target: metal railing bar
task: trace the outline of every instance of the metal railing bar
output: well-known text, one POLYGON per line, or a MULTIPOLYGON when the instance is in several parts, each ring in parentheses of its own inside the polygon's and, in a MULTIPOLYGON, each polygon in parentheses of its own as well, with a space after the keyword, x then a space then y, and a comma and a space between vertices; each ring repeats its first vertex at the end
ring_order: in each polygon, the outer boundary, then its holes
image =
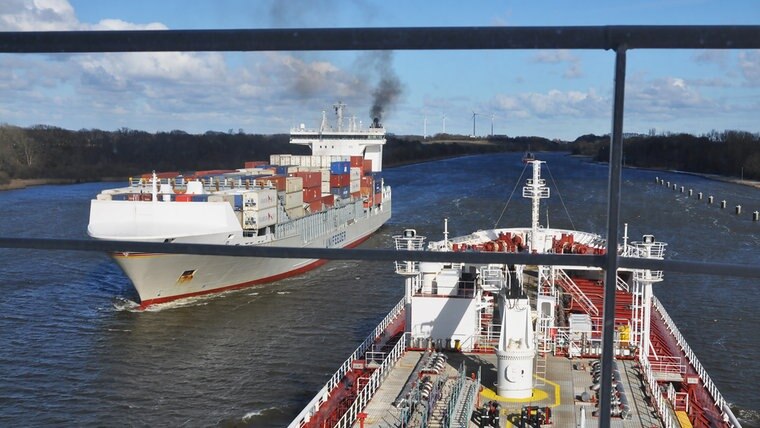
POLYGON ((331 50, 463 50, 482 49, 598 49, 613 50, 624 44, 629 49, 745 49, 760 48, 760 26, 719 25, 715 26, 569 26, 547 27, 507 27, 331 28, 158 30, 100 31, 60 31, 0 32, 0 53, 82 53, 107 52, 214 51, 308 51, 331 50))
POLYGON ((623 142, 622 133, 623 129, 626 59, 626 46, 617 46, 615 58, 613 115, 609 164, 607 226, 606 247, 604 296, 603 303, 603 331, 601 367, 600 414, 600 427, 606 428, 610 427, 610 419, 612 384, 613 343, 615 331, 614 319, 618 261, 618 232, 620 224, 620 216, 623 142))
MULTIPOLYGON (((473 252, 400 251, 394 250, 352 248, 354 249, 247 246, 233 246, 198 244, 68 239, 24 238, 0 237, 0 248, 52 251, 85 251, 113 253, 197 254, 202 255, 219 256, 282 258, 303 258, 337 260, 391 261, 408 260, 431 262, 516 264, 538 265, 581 266, 603 268, 605 256, 601 255, 505 253, 473 252)), ((750 265, 681 260, 668 260, 619 257, 619 268, 662 270, 670 272, 756 278, 760 276, 760 265, 750 265)))

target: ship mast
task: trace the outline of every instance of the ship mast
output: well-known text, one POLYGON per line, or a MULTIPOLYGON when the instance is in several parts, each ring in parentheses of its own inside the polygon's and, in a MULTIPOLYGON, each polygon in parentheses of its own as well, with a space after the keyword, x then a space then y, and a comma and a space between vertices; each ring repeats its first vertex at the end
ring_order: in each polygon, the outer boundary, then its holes
POLYGON ((340 101, 338 103, 334 104, 334 108, 336 113, 337 119, 337 130, 342 132, 343 128, 343 121, 344 109, 346 105, 340 101))
POLYGON ((545 199, 550 197, 550 190, 545 184, 545 180, 541 179, 541 165, 545 161, 535 160, 529 160, 533 167, 533 178, 527 180, 526 185, 523 189, 523 197, 527 198, 531 198, 532 202, 531 229, 531 237, 530 248, 531 252, 543 252, 543 248, 539 244, 539 235, 538 231, 540 226, 539 222, 540 218, 540 200, 545 199))

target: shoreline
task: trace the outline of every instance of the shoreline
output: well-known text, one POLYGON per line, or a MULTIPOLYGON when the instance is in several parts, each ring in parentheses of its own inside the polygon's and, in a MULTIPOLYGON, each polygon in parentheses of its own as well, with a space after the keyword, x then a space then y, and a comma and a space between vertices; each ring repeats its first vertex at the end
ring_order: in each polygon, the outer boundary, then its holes
MULTIPOLYGON (((690 175, 717 181, 719 181, 751 187, 758 189, 760 189, 760 181, 754 180, 750 180, 714 174, 685 171, 651 167, 643 167, 627 165, 623 165, 623 168, 645 170, 651 171, 690 175)), ((594 161, 591 156, 583 155, 575 155, 569 154, 569 156, 582 157, 588 158, 589 162, 607 165, 607 162, 594 161)))
MULTIPOLYGON (((4 184, 0 184, 0 191, 17 190, 25 189, 29 187, 43 185, 60 185, 75 184, 95 182, 105 182, 126 181, 126 178, 116 177, 104 177, 97 179, 83 179, 51 178, 29 179, 13 179, 8 183, 4 184)), ((760 189, 760 181, 754 180, 743 180, 739 178, 718 175, 714 174, 675 170, 651 167, 628 166, 624 165, 623 168, 646 170, 691 175, 713 180, 752 187, 756 189, 760 189)), ((460 157, 479 155, 481 154, 464 154, 434 157, 423 160, 411 160, 396 162, 391 162, 386 166, 389 168, 401 167, 416 164, 460 157)), ((568 153, 567 156, 583 157, 588 158, 589 162, 603 164, 607 162, 602 162, 594 161, 591 156, 581 155, 575 155, 568 153)))
POLYGON ((105 177, 98 179, 85 179, 63 178, 51 178, 29 179, 11 179, 9 183, 4 184, 0 184, 0 191, 20 190, 35 186, 46 185, 65 185, 98 182, 126 181, 127 179, 110 177, 105 177))

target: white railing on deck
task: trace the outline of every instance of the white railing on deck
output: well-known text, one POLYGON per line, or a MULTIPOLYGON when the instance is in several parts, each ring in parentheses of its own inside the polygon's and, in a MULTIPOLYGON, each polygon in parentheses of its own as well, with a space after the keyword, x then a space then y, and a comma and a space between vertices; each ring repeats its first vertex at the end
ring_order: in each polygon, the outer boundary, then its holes
POLYGON ((653 372, 664 373, 678 374, 682 375, 686 373, 686 367, 682 361, 682 357, 678 356, 660 356, 653 361, 649 361, 653 372))
POLYGON ((290 423, 289 428, 299 427, 306 423, 312 415, 316 414, 322 404, 328 399, 330 391, 334 389, 343 378, 347 372, 351 370, 353 362, 363 356, 366 350, 373 344, 376 339, 395 319, 404 310, 404 299, 401 299, 397 304, 378 325, 375 329, 362 343, 340 367, 316 395, 304 408, 294 420, 290 423))
POLYGON ((567 274, 563 269, 556 269, 555 272, 557 281, 563 284, 570 289, 573 297, 578 299, 579 302, 586 311, 595 316, 599 314, 597 308, 577 285, 567 274))
POLYGON ((698 360, 696 356, 662 305, 657 298, 652 296, 652 306, 660 313, 666 325, 691 364, 694 368, 699 376, 705 388, 710 394, 715 402, 717 407, 728 420, 727 425, 735 427, 741 427, 741 426, 720 392, 698 360))
POLYGON ((370 377, 366 385, 358 394, 355 400, 340 420, 334 427, 345 428, 351 427, 357 419, 358 413, 362 411, 369 402, 384 379, 386 374, 395 363, 404 353, 406 349, 408 333, 404 333, 401 338, 390 352, 380 367, 375 370, 370 377))
POLYGON ((664 397, 656 380, 652 371, 652 369, 646 356, 642 354, 639 359, 641 367, 649 393, 665 428, 680 428, 680 424, 678 422, 670 402, 664 397))
POLYGON ((618 290, 621 290, 626 292, 630 292, 629 286, 628 283, 618 276, 616 276, 616 286, 618 290))

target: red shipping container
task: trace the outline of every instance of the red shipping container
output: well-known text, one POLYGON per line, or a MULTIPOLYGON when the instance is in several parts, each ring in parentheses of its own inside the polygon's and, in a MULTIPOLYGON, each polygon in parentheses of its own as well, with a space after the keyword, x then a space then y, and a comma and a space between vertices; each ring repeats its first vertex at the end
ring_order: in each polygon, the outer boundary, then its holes
POLYGON ((332 195, 329 195, 323 196, 321 200, 322 200, 323 205, 327 206, 331 206, 330 207, 334 205, 334 195, 330 194, 332 195))
POLYGON ((244 163, 244 168, 248 169, 249 168, 254 168, 265 165, 269 165, 267 161, 248 161, 244 163))
POLYGON ((372 172, 372 160, 370 159, 365 159, 364 158, 362 168, 363 170, 363 174, 367 174, 371 172, 372 172))
POLYGON ((372 188, 374 185, 374 180, 372 176, 365 176, 361 177, 361 187, 367 187, 372 188))
POLYGON ((331 174, 330 179, 330 187, 333 188, 346 187, 350 185, 350 174, 331 174))
POLYGON ((360 190, 360 194, 363 196, 370 196, 372 195, 374 190, 373 187, 361 187, 360 190))
POLYGON ((303 188, 303 202, 308 203, 316 201, 321 201, 321 187, 315 188, 303 188))
POLYGON ((375 205, 379 205, 382 201, 382 193, 376 193, 374 196, 374 201, 375 205))
POLYGON ((303 189, 310 188, 321 188, 321 182, 322 172, 297 172, 289 175, 297 177, 301 177, 303 181, 303 189))
POLYGON ((317 212, 322 210, 322 206, 323 204, 321 200, 316 200, 318 201, 313 201, 309 203, 309 208, 311 213, 317 212))
POLYGON ((178 202, 188 202, 192 201, 192 195, 190 194, 176 194, 175 197, 175 201, 178 202))
POLYGON ((363 157, 361 156, 350 156, 350 167, 356 167, 361 168, 363 163, 363 157))
POLYGON ((275 187, 279 191, 284 191, 286 184, 286 177, 282 176, 271 176, 269 177, 256 178, 255 182, 257 186, 270 187, 275 187))
POLYGON ((359 198, 360 196, 360 192, 354 192, 349 194, 353 198, 359 198))

